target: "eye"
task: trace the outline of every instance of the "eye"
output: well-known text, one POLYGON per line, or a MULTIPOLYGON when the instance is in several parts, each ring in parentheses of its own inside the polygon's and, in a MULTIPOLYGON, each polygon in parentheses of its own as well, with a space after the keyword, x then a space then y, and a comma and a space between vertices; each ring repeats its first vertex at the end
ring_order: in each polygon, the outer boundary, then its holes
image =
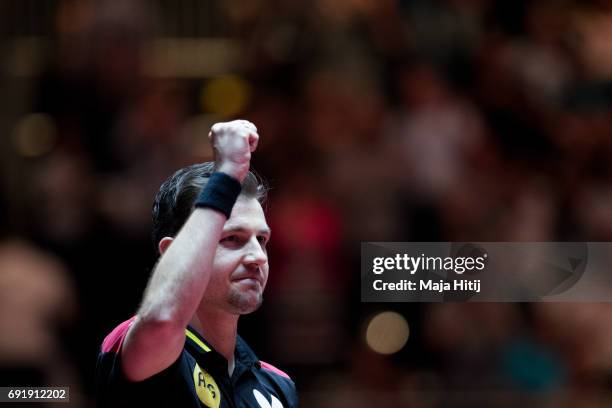
POLYGON ((266 246, 266 245, 268 242, 268 237, 261 235, 257 237, 257 239, 260 243, 262 246, 266 246))
POLYGON ((226 237, 225 237, 220 240, 221 243, 232 244, 240 244, 242 241, 241 237, 237 235, 230 235, 226 237))

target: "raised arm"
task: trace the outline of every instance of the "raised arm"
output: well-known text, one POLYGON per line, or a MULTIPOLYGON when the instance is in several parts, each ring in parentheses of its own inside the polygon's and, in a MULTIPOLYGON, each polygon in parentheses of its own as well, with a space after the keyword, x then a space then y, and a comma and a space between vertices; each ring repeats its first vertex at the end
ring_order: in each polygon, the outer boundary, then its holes
MULTIPOLYGON (((185 340, 185 328, 196 311, 209 281, 214 256, 226 218, 223 213, 211 208, 196 208, 189 217, 176 237, 163 238, 160 249, 163 253, 153 272, 144 295, 141 306, 121 348, 122 366, 124 374, 130 381, 141 381, 169 367, 180 356, 185 340)), ((209 135, 215 154, 215 166, 217 171, 225 173, 242 183, 249 170, 251 155, 258 143, 257 128, 251 123, 243 120, 214 124, 209 135)))

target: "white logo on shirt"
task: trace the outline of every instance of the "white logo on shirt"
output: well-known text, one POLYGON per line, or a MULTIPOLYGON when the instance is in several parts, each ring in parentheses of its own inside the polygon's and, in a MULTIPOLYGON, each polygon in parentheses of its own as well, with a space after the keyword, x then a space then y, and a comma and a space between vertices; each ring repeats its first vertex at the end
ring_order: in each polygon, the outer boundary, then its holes
POLYGON ((253 393, 254 395, 261 408, 283 408, 283 406, 281 402, 273 395, 271 397, 271 402, 267 402, 269 401, 263 396, 261 392, 254 388, 253 393))

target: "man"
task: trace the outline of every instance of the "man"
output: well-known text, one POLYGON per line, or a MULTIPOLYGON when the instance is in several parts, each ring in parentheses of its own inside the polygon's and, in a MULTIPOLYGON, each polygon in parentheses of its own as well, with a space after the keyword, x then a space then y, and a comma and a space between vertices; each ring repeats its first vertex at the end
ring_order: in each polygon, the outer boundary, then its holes
POLYGON ((250 122, 238 120, 214 125, 209 135, 215 154, 215 162, 195 165, 180 170, 164 183, 157 194, 153 210, 154 236, 161 256, 153 272, 136 316, 120 325, 104 340, 98 362, 98 404, 105 407, 270 407, 277 408, 298 406, 294 383, 285 373, 266 363, 259 361, 243 340, 237 335, 238 316, 255 311, 261 303, 269 269, 266 248, 270 233, 260 201, 264 199, 265 189, 249 170, 251 153, 256 149, 259 137, 255 126, 250 122))

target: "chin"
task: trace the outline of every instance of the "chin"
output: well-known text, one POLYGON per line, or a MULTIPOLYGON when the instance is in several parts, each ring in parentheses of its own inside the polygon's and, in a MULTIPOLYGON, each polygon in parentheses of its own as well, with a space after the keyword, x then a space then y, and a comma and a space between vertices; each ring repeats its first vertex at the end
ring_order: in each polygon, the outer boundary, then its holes
POLYGON ((229 303, 235 311, 239 314, 247 314, 251 313, 255 311, 261 306, 263 299, 261 293, 245 293, 235 292, 230 295, 229 303))

